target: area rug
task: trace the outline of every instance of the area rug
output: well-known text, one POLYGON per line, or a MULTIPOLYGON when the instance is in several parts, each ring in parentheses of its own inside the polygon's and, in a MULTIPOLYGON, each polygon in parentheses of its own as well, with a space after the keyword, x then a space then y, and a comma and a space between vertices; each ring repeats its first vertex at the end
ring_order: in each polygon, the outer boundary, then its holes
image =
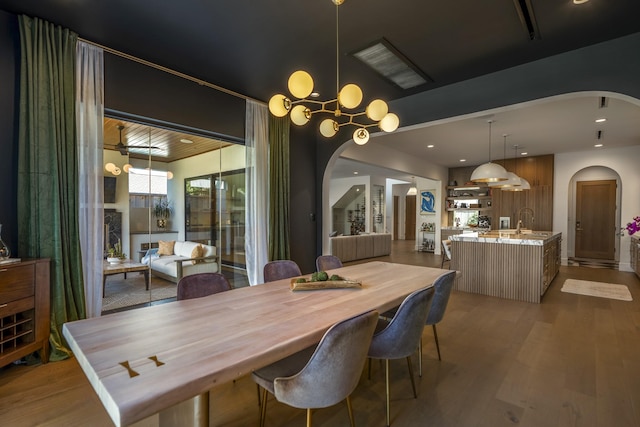
POLYGON ((566 279, 561 290, 563 292, 584 295, 628 301, 632 301, 631 293, 626 285, 607 283, 581 280, 571 279, 566 279))
POLYGON ((108 276, 107 281, 105 295, 102 302, 102 311, 104 312, 122 308, 176 297, 176 284, 163 280, 152 277, 149 292, 145 288, 145 283, 142 275, 133 275, 129 274, 128 279, 119 279, 120 276, 108 276))

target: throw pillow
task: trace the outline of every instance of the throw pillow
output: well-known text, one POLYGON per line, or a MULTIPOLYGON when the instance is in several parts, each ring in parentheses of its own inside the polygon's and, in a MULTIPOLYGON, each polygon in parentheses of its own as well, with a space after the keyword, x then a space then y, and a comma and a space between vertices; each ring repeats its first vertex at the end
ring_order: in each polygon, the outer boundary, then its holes
POLYGON ((158 255, 173 255, 174 253, 174 249, 175 241, 163 241, 159 241, 158 255))
MULTIPOLYGON (((204 256, 204 249, 202 245, 198 245, 193 248, 191 255, 191 258, 199 258, 204 256)), ((192 260, 192 264, 196 265, 195 264, 204 262, 204 260, 194 260, 196 259, 192 260)))

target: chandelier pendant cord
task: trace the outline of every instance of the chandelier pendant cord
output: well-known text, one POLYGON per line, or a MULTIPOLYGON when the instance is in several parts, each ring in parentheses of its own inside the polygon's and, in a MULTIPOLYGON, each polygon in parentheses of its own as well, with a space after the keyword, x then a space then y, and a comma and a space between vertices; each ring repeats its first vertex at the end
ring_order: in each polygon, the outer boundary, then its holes
MULTIPOLYGON (((340 90, 339 79, 339 3, 336 2, 336 94, 338 95, 340 90)), ((337 117, 340 110, 338 96, 336 98, 336 115, 337 117)))

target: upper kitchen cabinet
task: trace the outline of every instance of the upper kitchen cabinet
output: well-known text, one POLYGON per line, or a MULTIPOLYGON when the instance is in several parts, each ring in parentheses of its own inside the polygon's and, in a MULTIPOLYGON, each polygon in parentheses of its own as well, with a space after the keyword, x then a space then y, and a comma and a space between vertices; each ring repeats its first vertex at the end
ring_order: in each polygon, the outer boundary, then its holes
POLYGON ((515 173, 521 177, 527 179, 531 186, 536 186, 553 185, 554 165, 554 155, 543 155, 545 156, 540 156, 520 158, 515 162, 515 173))

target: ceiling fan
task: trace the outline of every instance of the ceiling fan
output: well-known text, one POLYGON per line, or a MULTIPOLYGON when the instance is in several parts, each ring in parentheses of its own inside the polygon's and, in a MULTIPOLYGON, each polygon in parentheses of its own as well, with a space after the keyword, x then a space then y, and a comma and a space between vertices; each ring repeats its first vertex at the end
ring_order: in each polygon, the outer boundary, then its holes
POLYGON ((120 154, 125 156, 129 154, 129 149, 145 149, 150 150, 148 149, 163 150, 159 147, 148 145, 135 145, 129 146, 124 144, 122 140, 122 132, 125 126, 120 124, 117 127, 119 131, 119 140, 118 144, 111 146, 120 152, 120 154))

